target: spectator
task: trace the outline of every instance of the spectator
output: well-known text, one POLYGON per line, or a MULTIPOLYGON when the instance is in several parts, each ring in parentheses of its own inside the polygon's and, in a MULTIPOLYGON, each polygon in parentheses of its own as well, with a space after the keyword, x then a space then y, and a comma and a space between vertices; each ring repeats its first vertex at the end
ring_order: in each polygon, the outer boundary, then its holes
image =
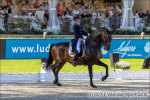
POLYGON ((78 5, 80 3, 79 0, 76 0, 75 5, 78 5))
POLYGON ((77 6, 77 10, 79 11, 80 15, 83 15, 85 13, 85 9, 84 6, 80 5, 82 4, 80 2, 77 6))
POLYGON ((40 7, 38 3, 38 1, 37 1, 35 2, 34 3, 34 8, 39 9, 40 7))
POLYGON ((59 11, 63 17, 64 13, 60 6, 60 3, 58 3, 56 8, 58 13, 59 11))
POLYGON ((72 12, 67 8, 65 14, 64 12, 64 17, 66 18, 70 18, 68 19, 73 20, 72 12))
POLYGON ((111 18, 111 15, 109 10, 106 10, 106 16, 105 17, 109 19, 111 18))
POLYGON ((119 12, 113 11, 112 20, 110 22, 110 27, 112 28, 114 25, 117 29, 120 25, 120 15, 119 17, 120 13, 119 12))
POLYGON ((36 15, 36 9, 34 9, 31 15, 31 16, 38 17, 38 15, 36 15))
POLYGON ((115 4, 113 5, 114 11, 115 11, 120 13, 121 15, 121 10, 117 4, 115 4))
POLYGON ((41 7, 37 10, 44 11, 47 9, 49 9, 49 8, 46 2, 43 2, 42 6, 39 6, 41 7))
POLYGON ((135 11, 137 10, 133 10, 133 18, 139 18, 139 16, 137 12, 135 11))
POLYGON ((13 10, 12 2, 10 1, 8 1, 7 4, 8 10, 8 14, 11 14, 13 10))
POLYGON ((6 31, 7 31, 8 22, 9 16, 7 12, 7 7, 5 5, 5 8, 4 6, 2 10, 4 11, 2 12, 3 14, 2 18, 4 19, 4 23, 6 31))
POLYGON ((144 14, 142 9, 140 9, 139 12, 139 14, 138 14, 140 18, 144 18, 144 14))
POLYGON ((27 10, 26 9, 22 9, 21 14, 21 16, 25 16, 23 17, 28 16, 27 10))
POLYGON ((95 10, 95 11, 92 16, 92 18, 100 18, 101 16, 98 10, 95 10))
POLYGON ((61 16, 61 12, 60 10, 57 14, 57 16, 60 22, 60 24, 64 24, 64 20, 62 14, 61 16))
POLYGON ((76 6, 74 6, 72 11, 73 15, 73 16, 77 14, 79 14, 79 12, 76 8, 76 6))
POLYGON ((84 16, 84 18, 92 18, 92 16, 87 9, 84 16))
POLYGON ((150 19, 150 14, 149 10, 146 10, 145 18, 148 19, 150 19))
POLYGON ((44 17, 45 18, 43 18, 46 26, 47 26, 49 19, 49 13, 48 8, 46 11, 45 9, 44 17))
POLYGON ((71 1, 70 6, 70 10, 73 11, 75 7, 75 5, 73 1, 71 1))
POLYGON ((88 9, 90 7, 90 3, 88 2, 86 2, 84 6, 85 6, 85 9, 88 9))

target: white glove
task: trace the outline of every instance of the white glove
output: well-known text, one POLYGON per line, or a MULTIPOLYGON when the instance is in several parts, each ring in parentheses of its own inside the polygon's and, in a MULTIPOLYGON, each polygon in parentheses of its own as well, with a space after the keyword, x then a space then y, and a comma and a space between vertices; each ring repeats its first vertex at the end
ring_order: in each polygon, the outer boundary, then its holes
POLYGON ((83 36, 84 41, 86 38, 87 40, 87 36, 83 36))
POLYGON ((90 33, 88 33, 88 36, 90 36, 90 33))

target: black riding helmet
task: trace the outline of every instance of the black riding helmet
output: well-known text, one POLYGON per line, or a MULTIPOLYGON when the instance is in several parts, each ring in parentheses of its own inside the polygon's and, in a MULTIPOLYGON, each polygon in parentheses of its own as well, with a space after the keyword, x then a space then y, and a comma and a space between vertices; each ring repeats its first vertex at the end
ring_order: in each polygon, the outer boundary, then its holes
POLYGON ((74 17, 74 21, 76 19, 81 19, 81 16, 79 14, 75 14, 77 15, 74 15, 73 19, 74 17))

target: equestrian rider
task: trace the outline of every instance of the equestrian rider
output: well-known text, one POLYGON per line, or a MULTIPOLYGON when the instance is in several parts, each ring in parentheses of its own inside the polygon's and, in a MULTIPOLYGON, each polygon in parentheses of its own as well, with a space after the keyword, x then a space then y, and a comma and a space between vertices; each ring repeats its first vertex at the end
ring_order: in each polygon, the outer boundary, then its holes
POLYGON ((73 66, 76 66, 77 64, 77 57, 78 57, 81 50, 80 49, 81 43, 83 39, 87 39, 88 34, 84 31, 82 26, 80 25, 81 19, 80 15, 78 14, 77 13, 74 17, 75 25, 74 23, 73 29, 75 37, 73 40, 73 45, 74 43, 73 48, 73 49, 75 53, 74 59, 72 63, 73 66))

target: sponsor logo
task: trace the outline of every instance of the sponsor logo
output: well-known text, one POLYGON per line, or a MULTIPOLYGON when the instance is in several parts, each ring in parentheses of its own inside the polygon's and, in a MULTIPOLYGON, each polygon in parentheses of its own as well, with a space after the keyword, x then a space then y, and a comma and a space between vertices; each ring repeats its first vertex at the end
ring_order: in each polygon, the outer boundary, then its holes
POLYGON ((136 49, 136 46, 133 45, 133 46, 130 46, 130 43, 131 41, 129 41, 127 43, 125 41, 124 42, 122 42, 122 44, 117 49, 113 50, 114 52, 118 52, 119 54, 121 54, 121 58, 123 58, 124 56, 136 56, 137 57, 137 56, 143 56, 141 54, 133 54, 135 52, 136 49), (129 54, 129 52, 131 53, 129 54), (132 54, 131 54, 132 53, 132 54))
POLYGON ((107 51, 105 51, 104 48, 105 47, 101 48, 102 54, 105 55, 109 52, 107 51))
POLYGON ((145 52, 150 53, 150 42, 147 42, 145 47, 144 48, 145 52))

